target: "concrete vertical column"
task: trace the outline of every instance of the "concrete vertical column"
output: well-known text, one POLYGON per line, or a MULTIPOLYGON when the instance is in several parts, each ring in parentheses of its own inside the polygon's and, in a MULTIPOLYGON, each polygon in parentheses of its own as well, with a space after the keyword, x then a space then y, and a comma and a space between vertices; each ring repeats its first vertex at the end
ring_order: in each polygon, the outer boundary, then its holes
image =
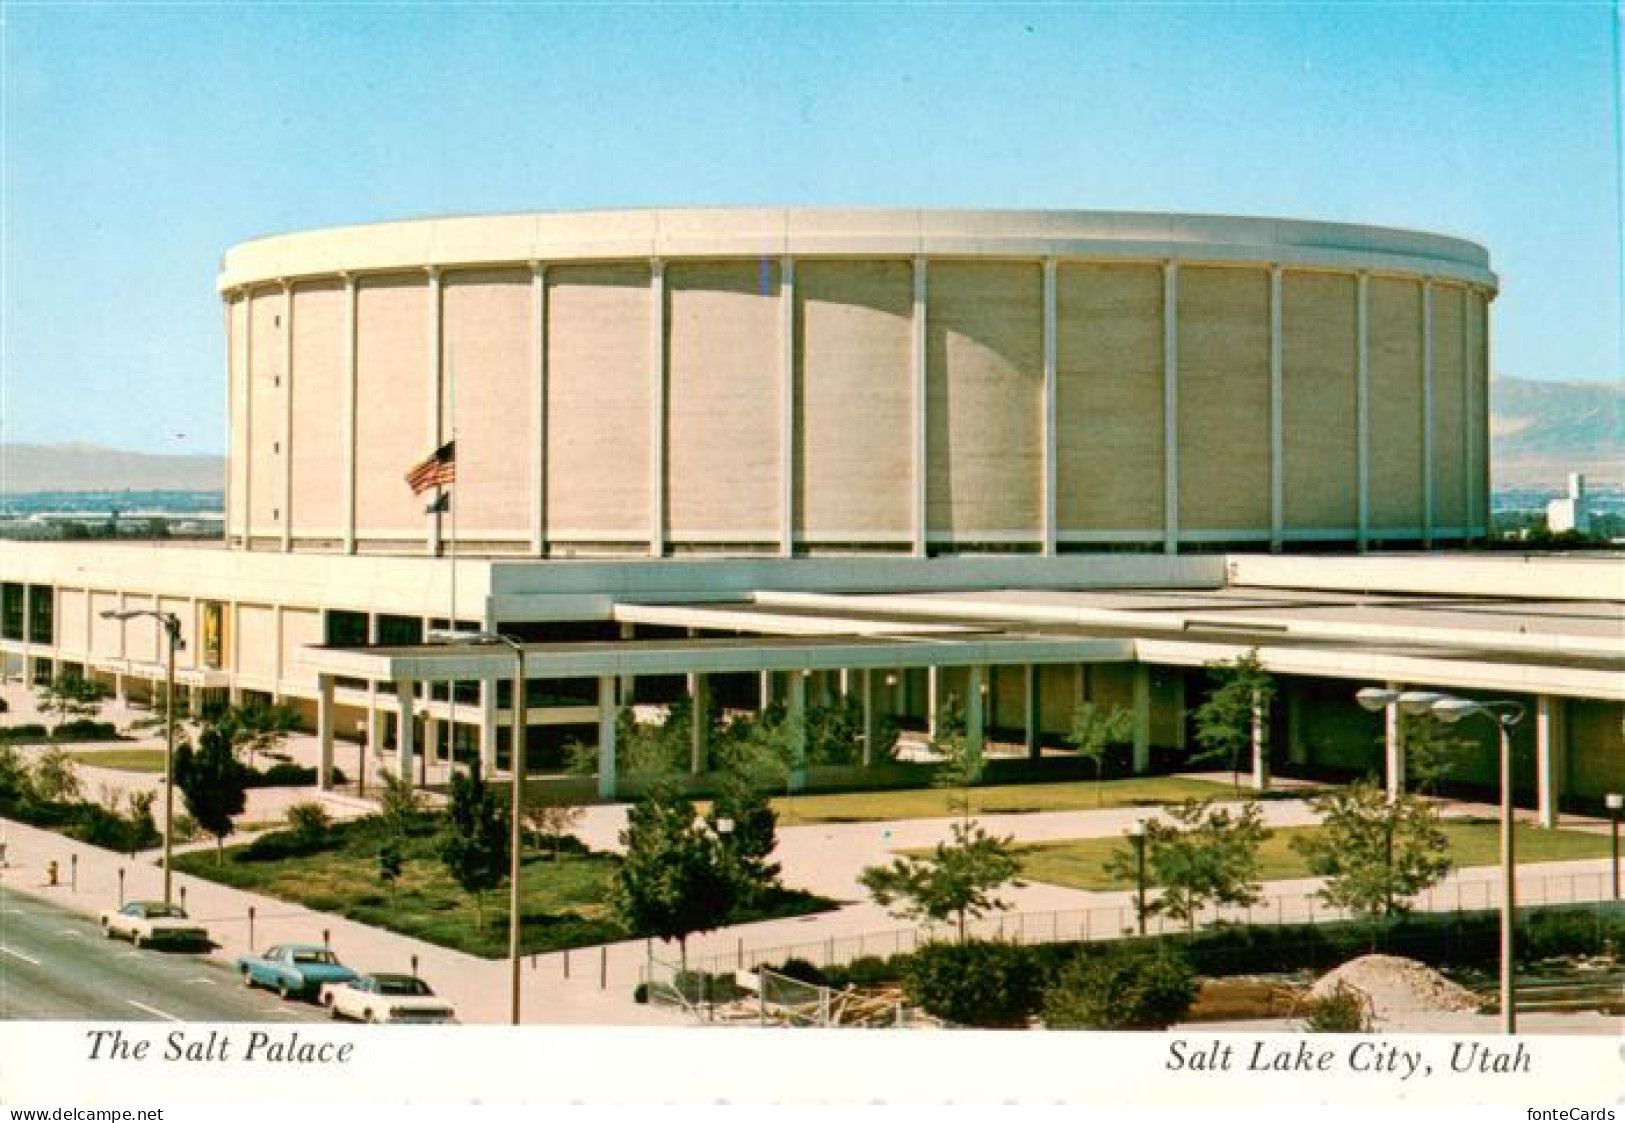
POLYGON ((1460 537, 1465 540, 1477 537, 1478 506, 1473 483, 1473 466, 1475 454, 1474 427, 1473 421, 1475 405, 1473 392, 1474 374, 1473 354, 1470 337, 1472 289, 1465 286, 1462 291, 1460 322, 1460 346, 1462 381, 1462 502, 1463 524, 1460 537))
MULTIPOLYGON (((318 787, 321 791, 331 790, 334 758, 334 728, 335 724, 334 679, 331 674, 318 674, 317 729, 319 743, 318 787)), ((195 708, 198 691, 193 690, 193 700, 195 708)))
POLYGON ((940 704, 941 668, 933 665, 927 668, 926 724, 928 737, 934 739, 938 736, 938 712, 940 704))
POLYGON ((532 376, 533 392, 532 415, 535 420, 537 438, 531 450, 530 471, 532 487, 531 520, 531 554, 540 557, 546 554, 546 517, 547 503, 546 458, 548 434, 546 420, 547 390, 547 311, 546 264, 531 261, 532 311, 532 376))
POLYGON ((650 301, 649 374, 650 380, 649 479, 649 556, 662 557, 665 551, 665 438, 666 416, 666 290, 665 263, 656 257, 650 261, 650 301))
MULTIPOLYGON (((193 685, 188 688, 187 698, 188 702, 187 713, 192 720, 200 720, 202 716, 203 688, 198 685, 193 685)), ((329 693, 331 693, 331 681, 329 681, 329 693)))
MULTIPOLYGON (((431 266, 426 269, 430 304, 427 327, 426 354, 426 387, 429 400, 427 416, 429 430, 426 436, 426 449, 431 452, 440 447, 445 438, 443 395, 444 308, 443 291, 443 276, 439 267, 431 266)), ((428 527, 426 550, 430 556, 439 556, 442 551, 443 537, 443 514, 437 511, 431 517, 428 527)))
POLYGON ((806 739, 805 710, 806 676, 799 671, 792 670, 785 676, 788 696, 786 720, 788 725, 790 760, 790 774, 788 786, 793 791, 803 790, 806 785, 806 739))
POLYGON ((765 712, 772 700, 772 672, 764 670, 758 673, 758 712, 765 712))
MULTIPOLYGON (((223 332, 227 346, 228 368, 228 391, 226 397, 226 427, 228 462, 233 458, 246 455, 246 450, 234 441, 235 384, 239 371, 236 360, 236 346, 233 309, 238 299, 238 293, 234 291, 221 294, 224 298, 223 332)), ((234 499, 233 473, 228 466, 223 493, 223 536, 229 549, 233 537, 237 504, 234 499)), ((85 651, 89 654, 92 648, 87 644, 85 651)))
POLYGON ((1040 676, 1039 668, 1032 664, 1027 664, 1023 667, 1024 723, 1024 744, 1027 757, 1035 760, 1040 758, 1041 752, 1039 729, 1041 712, 1039 692, 1040 676))
POLYGON ((415 682, 411 680, 403 680, 396 683, 398 718, 397 727, 397 776, 409 785, 414 782, 413 767, 416 752, 414 718, 415 682))
POLYGON ((114 677, 114 699, 117 704, 122 706, 127 704, 128 700, 127 684, 126 677, 123 673, 115 672, 114 677))
POLYGON ((1179 501, 1178 354, 1178 262, 1168 261, 1163 264, 1163 327, 1164 351, 1163 396, 1164 480, 1164 553, 1177 553, 1180 522, 1179 501))
POLYGON ((443 724, 449 734, 448 742, 454 738, 455 724, 450 721, 443 722, 426 708, 424 715, 424 735, 421 749, 428 763, 433 764, 438 762, 441 738, 443 724))
POLYGON ((843 700, 851 695, 851 669, 843 668, 837 672, 837 686, 839 697, 843 700))
POLYGON ((865 669, 860 672, 860 683, 862 710, 862 738, 861 761, 863 767, 870 767, 874 760, 874 748, 877 736, 877 719, 874 694, 874 670, 865 669))
POLYGON ((243 486, 243 549, 253 549, 253 468, 258 450, 253 446, 254 379, 252 339, 254 326, 254 303, 252 289, 245 289, 244 339, 242 352, 244 377, 243 390, 244 413, 243 486))
POLYGON ((1051 257, 1043 261, 1043 438, 1042 527, 1041 552, 1043 556, 1055 556, 1058 550, 1057 485, 1058 436, 1057 431, 1057 261, 1051 257))
POLYGON ((497 736, 497 714, 496 683, 493 679, 480 682, 480 699, 478 748, 479 754, 479 769, 481 777, 489 777, 494 770, 497 736))
POLYGON ((1284 513, 1285 493, 1283 428, 1284 424, 1282 312, 1283 272, 1278 264, 1270 268, 1269 339, 1269 368, 1270 512, 1270 547, 1273 553, 1282 550, 1284 538, 1284 513))
POLYGON ((1132 771, 1136 774, 1145 774, 1150 768, 1151 730, 1151 670, 1149 665, 1136 663, 1133 668, 1132 687, 1132 719, 1133 729, 1132 752, 1132 771))
MULTIPOLYGON (((1387 797, 1391 800, 1397 799, 1406 789, 1405 775, 1406 763, 1403 733, 1402 715, 1397 703, 1390 703, 1384 710, 1385 780, 1387 797)), ((1403 692, 1403 684, 1389 683, 1387 689, 1396 693, 1403 692)))
MULTIPOLYGON (((634 676, 629 675, 621 677, 619 689, 619 701, 621 705, 629 705, 633 703, 635 694, 634 683, 634 676)), ((630 641, 635 638, 635 625, 623 622, 620 626, 620 637, 623 642, 630 641)))
POLYGON ((1565 750, 1566 746, 1565 707, 1562 697, 1541 694, 1536 701, 1536 761, 1539 825, 1544 828, 1554 828, 1558 825, 1566 771, 1565 750))
POLYGON ((1370 447, 1369 338, 1369 275, 1363 272, 1357 274, 1356 293, 1356 454, 1357 544, 1362 553, 1367 547, 1370 528, 1370 447))
POLYGON ((1188 725, 1186 718, 1188 712, 1186 700, 1187 676, 1184 670, 1176 668, 1171 670, 1174 702, 1173 709, 1178 718, 1175 724, 1173 748, 1182 754, 1188 747, 1187 741, 1188 725))
POLYGON ((920 256, 915 258, 913 272, 912 339, 912 490, 913 556, 924 557, 928 552, 928 432, 927 413, 929 398, 927 312, 927 258, 920 256))
POLYGON ((1290 679, 1281 684, 1287 709, 1288 759, 1295 765, 1306 765, 1310 763, 1307 744, 1302 737, 1302 716, 1301 693, 1296 683, 1290 679))
POLYGON ((976 758, 982 756, 985 740, 985 697, 984 692, 987 676, 986 667, 972 665, 968 670, 965 709, 966 733, 966 744, 968 753, 976 758))
POLYGON ((1434 328, 1434 288, 1431 279, 1423 280, 1422 293, 1422 474, 1422 540, 1424 547, 1430 548, 1433 544, 1435 523, 1435 475, 1434 452, 1435 443, 1434 426, 1435 415, 1434 374, 1435 363, 1434 328))
POLYGON ((344 553, 356 554, 358 429, 358 285, 355 275, 345 273, 343 277, 345 287, 346 323, 342 364, 346 388, 342 402, 342 423, 344 436, 342 480, 344 515, 344 553))
POLYGON ((293 338, 294 305, 292 283, 284 279, 282 283, 283 300, 282 331, 284 368, 282 378, 283 411, 280 439, 282 459, 281 546, 282 552, 290 552, 292 547, 293 487, 292 457, 294 434, 293 419, 293 399, 294 361, 293 338))
POLYGON ((690 675, 691 690, 690 772, 697 775, 708 769, 708 744, 709 730, 706 715, 709 699, 709 676, 705 674, 690 675))
POLYGON ((605 799, 614 799, 617 788, 617 727, 616 678, 610 675, 600 675, 598 681, 598 796, 605 799))
POLYGON ((781 261, 780 272, 781 298, 780 321, 780 532, 779 553, 782 558, 794 555, 795 483, 795 357, 796 351, 795 326, 796 293, 795 288, 795 261, 786 255, 781 261))
POLYGON ((1269 790, 1271 781, 1267 739, 1267 716, 1262 698, 1255 693, 1251 710, 1251 725, 1250 734, 1252 759, 1251 772, 1251 785, 1255 790, 1264 791, 1269 790))

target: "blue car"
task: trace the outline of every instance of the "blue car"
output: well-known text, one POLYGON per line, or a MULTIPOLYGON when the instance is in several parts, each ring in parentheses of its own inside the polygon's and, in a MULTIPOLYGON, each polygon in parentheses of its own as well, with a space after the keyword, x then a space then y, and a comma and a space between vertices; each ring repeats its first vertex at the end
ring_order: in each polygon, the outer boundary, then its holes
POLYGON ((357 972, 340 964, 330 949, 322 945, 287 944, 274 946, 261 955, 248 955, 237 958, 236 964, 246 987, 263 986, 276 990, 283 999, 292 997, 313 998, 325 985, 345 982, 359 977, 357 972))

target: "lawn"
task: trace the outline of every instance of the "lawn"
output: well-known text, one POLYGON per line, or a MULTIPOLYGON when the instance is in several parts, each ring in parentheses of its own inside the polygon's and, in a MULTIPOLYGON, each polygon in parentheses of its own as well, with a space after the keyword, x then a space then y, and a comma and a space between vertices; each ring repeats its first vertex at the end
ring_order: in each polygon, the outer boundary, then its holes
MULTIPOLYGON (((222 864, 209 849, 176 856, 176 867, 190 874, 286 900, 480 956, 495 958, 507 955, 508 893, 505 886, 485 896, 483 926, 473 900, 456 886, 436 852, 435 825, 425 822, 398 844, 403 860, 401 874, 392 890, 378 879, 378 851, 389 836, 382 824, 371 819, 333 825, 330 846, 312 854, 253 860, 247 846, 228 847, 222 864)), ((528 851, 522 864, 522 949, 528 954, 625 940, 634 936, 613 919, 605 901, 620 860, 616 856, 575 849, 563 849, 557 858, 528 851)), ((769 908, 744 919, 799 915, 832 907, 832 903, 809 894, 785 891, 769 908)))
POLYGON ((165 753, 163 749, 132 748, 94 751, 79 751, 68 754, 75 762, 89 766, 124 771, 162 774, 165 769, 165 753))
MULTIPOLYGON (((1098 784, 1087 781, 982 786, 969 789, 973 814, 1025 813, 1031 812, 1083 810, 1127 806, 1153 806, 1186 799, 1235 798, 1232 785, 1177 776, 1123 778, 1098 784)), ((901 819, 952 817, 961 813, 951 804, 959 798, 958 790, 918 788, 895 790, 801 795, 773 800, 781 826, 825 822, 862 822, 901 819)))
MULTIPOLYGON (((1035 844, 1018 847, 1024 879, 1088 890, 1114 890, 1128 887, 1108 877, 1103 867, 1113 850, 1130 848, 1124 838, 1100 838, 1035 844)), ((1545 830, 1519 824, 1515 838, 1518 861, 1524 863, 1605 857, 1610 851, 1610 841, 1606 836, 1575 831, 1545 830)), ((1460 868, 1492 866, 1499 862, 1499 827, 1495 822, 1456 820, 1443 823, 1453 861, 1460 868)), ((1260 879, 1266 881, 1313 877, 1301 855, 1290 847, 1291 840, 1320 829, 1315 827, 1278 828, 1260 848, 1260 879)))

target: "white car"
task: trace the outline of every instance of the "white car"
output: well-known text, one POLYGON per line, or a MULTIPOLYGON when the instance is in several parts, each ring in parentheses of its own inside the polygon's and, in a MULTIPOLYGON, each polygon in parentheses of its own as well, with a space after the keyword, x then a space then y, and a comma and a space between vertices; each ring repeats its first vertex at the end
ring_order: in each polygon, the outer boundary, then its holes
POLYGON ((138 948, 148 945, 165 944, 177 946, 208 946, 211 942, 206 929, 190 920, 182 908, 157 901, 131 901, 116 910, 103 911, 100 920, 107 938, 127 938, 138 948))
POLYGON ((321 993, 321 1000, 334 1019, 346 1018, 364 1022, 407 1024, 448 1024, 456 1022, 453 1007, 437 997, 426 983, 413 975, 381 973, 360 976, 350 981, 325 985, 321 993))

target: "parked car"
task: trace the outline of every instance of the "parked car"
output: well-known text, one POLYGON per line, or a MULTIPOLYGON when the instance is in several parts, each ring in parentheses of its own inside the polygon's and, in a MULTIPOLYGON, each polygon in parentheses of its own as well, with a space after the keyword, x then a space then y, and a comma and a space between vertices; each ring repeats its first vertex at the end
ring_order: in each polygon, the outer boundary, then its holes
POLYGON ((455 1022, 455 1012, 451 1006, 436 996, 428 984, 414 975, 379 973, 361 976, 346 982, 329 984, 323 987, 320 998, 334 1019, 346 1018, 366 1022, 409 1024, 445 1024, 455 1022))
POLYGON ((286 944, 272 947, 262 955, 246 955, 238 958, 236 964, 246 987, 260 985, 276 990, 281 997, 314 997, 325 984, 346 982, 357 977, 357 972, 341 964, 330 949, 322 945, 286 944))
POLYGON ((158 901, 131 901, 115 910, 104 911, 100 918, 106 938, 127 938, 138 948, 150 945, 166 944, 173 946, 207 946, 211 943, 207 930, 189 919, 184 909, 158 901))

